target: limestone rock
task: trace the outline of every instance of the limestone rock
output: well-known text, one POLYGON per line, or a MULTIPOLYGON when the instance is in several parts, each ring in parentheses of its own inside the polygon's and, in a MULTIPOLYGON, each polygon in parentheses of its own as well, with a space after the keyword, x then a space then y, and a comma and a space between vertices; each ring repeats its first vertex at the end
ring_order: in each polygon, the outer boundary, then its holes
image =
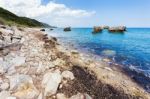
POLYGON ((43 88, 45 88, 45 92, 44 95, 46 96, 50 96, 56 93, 57 91, 57 87, 58 89, 59 84, 61 81, 61 75, 59 70, 57 70, 53 72, 49 72, 44 75, 42 83, 43 88))
POLYGON ((18 88, 17 93, 16 91, 13 95, 20 99, 33 99, 37 98, 37 97, 39 93, 36 88, 35 88, 33 84, 29 83, 23 83, 22 85, 21 83, 19 90, 18 88))
POLYGON ((6 91, 2 91, 1 93, 0 91, 0 99, 6 99, 10 96, 10 92, 6 91))
POLYGON ((32 78, 30 76, 22 74, 18 75, 20 74, 17 74, 9 77, 10 85, 10 90, 16 91, 15 90, 19 89, 19 88, 22 84, 27 83, 33 84, 32 78))
POLYGON ((13 58, 12 62, 15 66, 19 66, 25 63, 26 58, 25 57, 15 56, 17 57, 13 58))

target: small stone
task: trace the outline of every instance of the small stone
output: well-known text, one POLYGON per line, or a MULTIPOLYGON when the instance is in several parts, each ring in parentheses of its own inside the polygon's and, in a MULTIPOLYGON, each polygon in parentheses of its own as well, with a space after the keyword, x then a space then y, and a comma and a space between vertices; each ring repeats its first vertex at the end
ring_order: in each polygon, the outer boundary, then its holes
POLYGON ((2 90, 5 90, 9 88, 9 84, 7 83, 2 83, 2 85, 0 87, 2 90))
POLYGON ((65 95, 63 93, 59 93, 56 95, 57 99, 67 99, 65 95))
POLYGON ((72 72, 68 71, 63 71, 62 74, 63 79, 64 78, 73 80, 75 78, 72 72))

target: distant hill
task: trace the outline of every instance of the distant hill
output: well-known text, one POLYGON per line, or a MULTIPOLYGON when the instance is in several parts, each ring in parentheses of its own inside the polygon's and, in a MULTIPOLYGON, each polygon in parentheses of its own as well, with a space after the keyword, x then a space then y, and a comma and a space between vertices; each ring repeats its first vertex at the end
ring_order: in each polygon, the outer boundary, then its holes
POLYGON ((23 26, 34 27, 53 27, 45 23, 40 22, 34 19, 32 19, 25 17, 20 17, 16 15, 11 12, 0 7, 0 24, 11 25, 23 26))

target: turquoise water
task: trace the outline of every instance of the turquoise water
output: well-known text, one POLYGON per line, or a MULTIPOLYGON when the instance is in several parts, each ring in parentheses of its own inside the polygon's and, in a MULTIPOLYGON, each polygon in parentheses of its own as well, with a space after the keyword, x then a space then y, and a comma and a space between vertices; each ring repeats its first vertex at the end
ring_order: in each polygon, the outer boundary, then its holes
POLYGON ((103 32, 95 34, 92 34, 92 28, 73 28, 72 31, 68 32, 64 32, 63 29, 59 28, 55 29, 53 30, 55 31, 48 31, 49 34, 56 37, 64 44, 73 44, 75 48, 77 48, 80 50, 88 52, 93 54, 98 55, 102 57, 109 58, 114 62, 119 64, 122 65, 126 72, 127 71, 129 75, 129 76, 133 78, 136 81, 142 86, 149 91, 150 91, 150 28, 128 28, 126 32, 124 33, 110 33, 106 30, 103 30, 103 32))

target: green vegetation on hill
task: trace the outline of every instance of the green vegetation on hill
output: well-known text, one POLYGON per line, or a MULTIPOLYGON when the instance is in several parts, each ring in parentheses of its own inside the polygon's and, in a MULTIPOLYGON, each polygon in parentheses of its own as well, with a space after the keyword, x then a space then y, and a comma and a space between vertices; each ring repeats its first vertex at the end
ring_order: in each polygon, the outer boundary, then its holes
POLYGON ((48 24, 42 23, 34 19, 32 19, 25 17, 20 17, 12 13, 11 12, 0 7, 0 24, 11 25, 23 26, 34 27, 50 27, 48 24))

